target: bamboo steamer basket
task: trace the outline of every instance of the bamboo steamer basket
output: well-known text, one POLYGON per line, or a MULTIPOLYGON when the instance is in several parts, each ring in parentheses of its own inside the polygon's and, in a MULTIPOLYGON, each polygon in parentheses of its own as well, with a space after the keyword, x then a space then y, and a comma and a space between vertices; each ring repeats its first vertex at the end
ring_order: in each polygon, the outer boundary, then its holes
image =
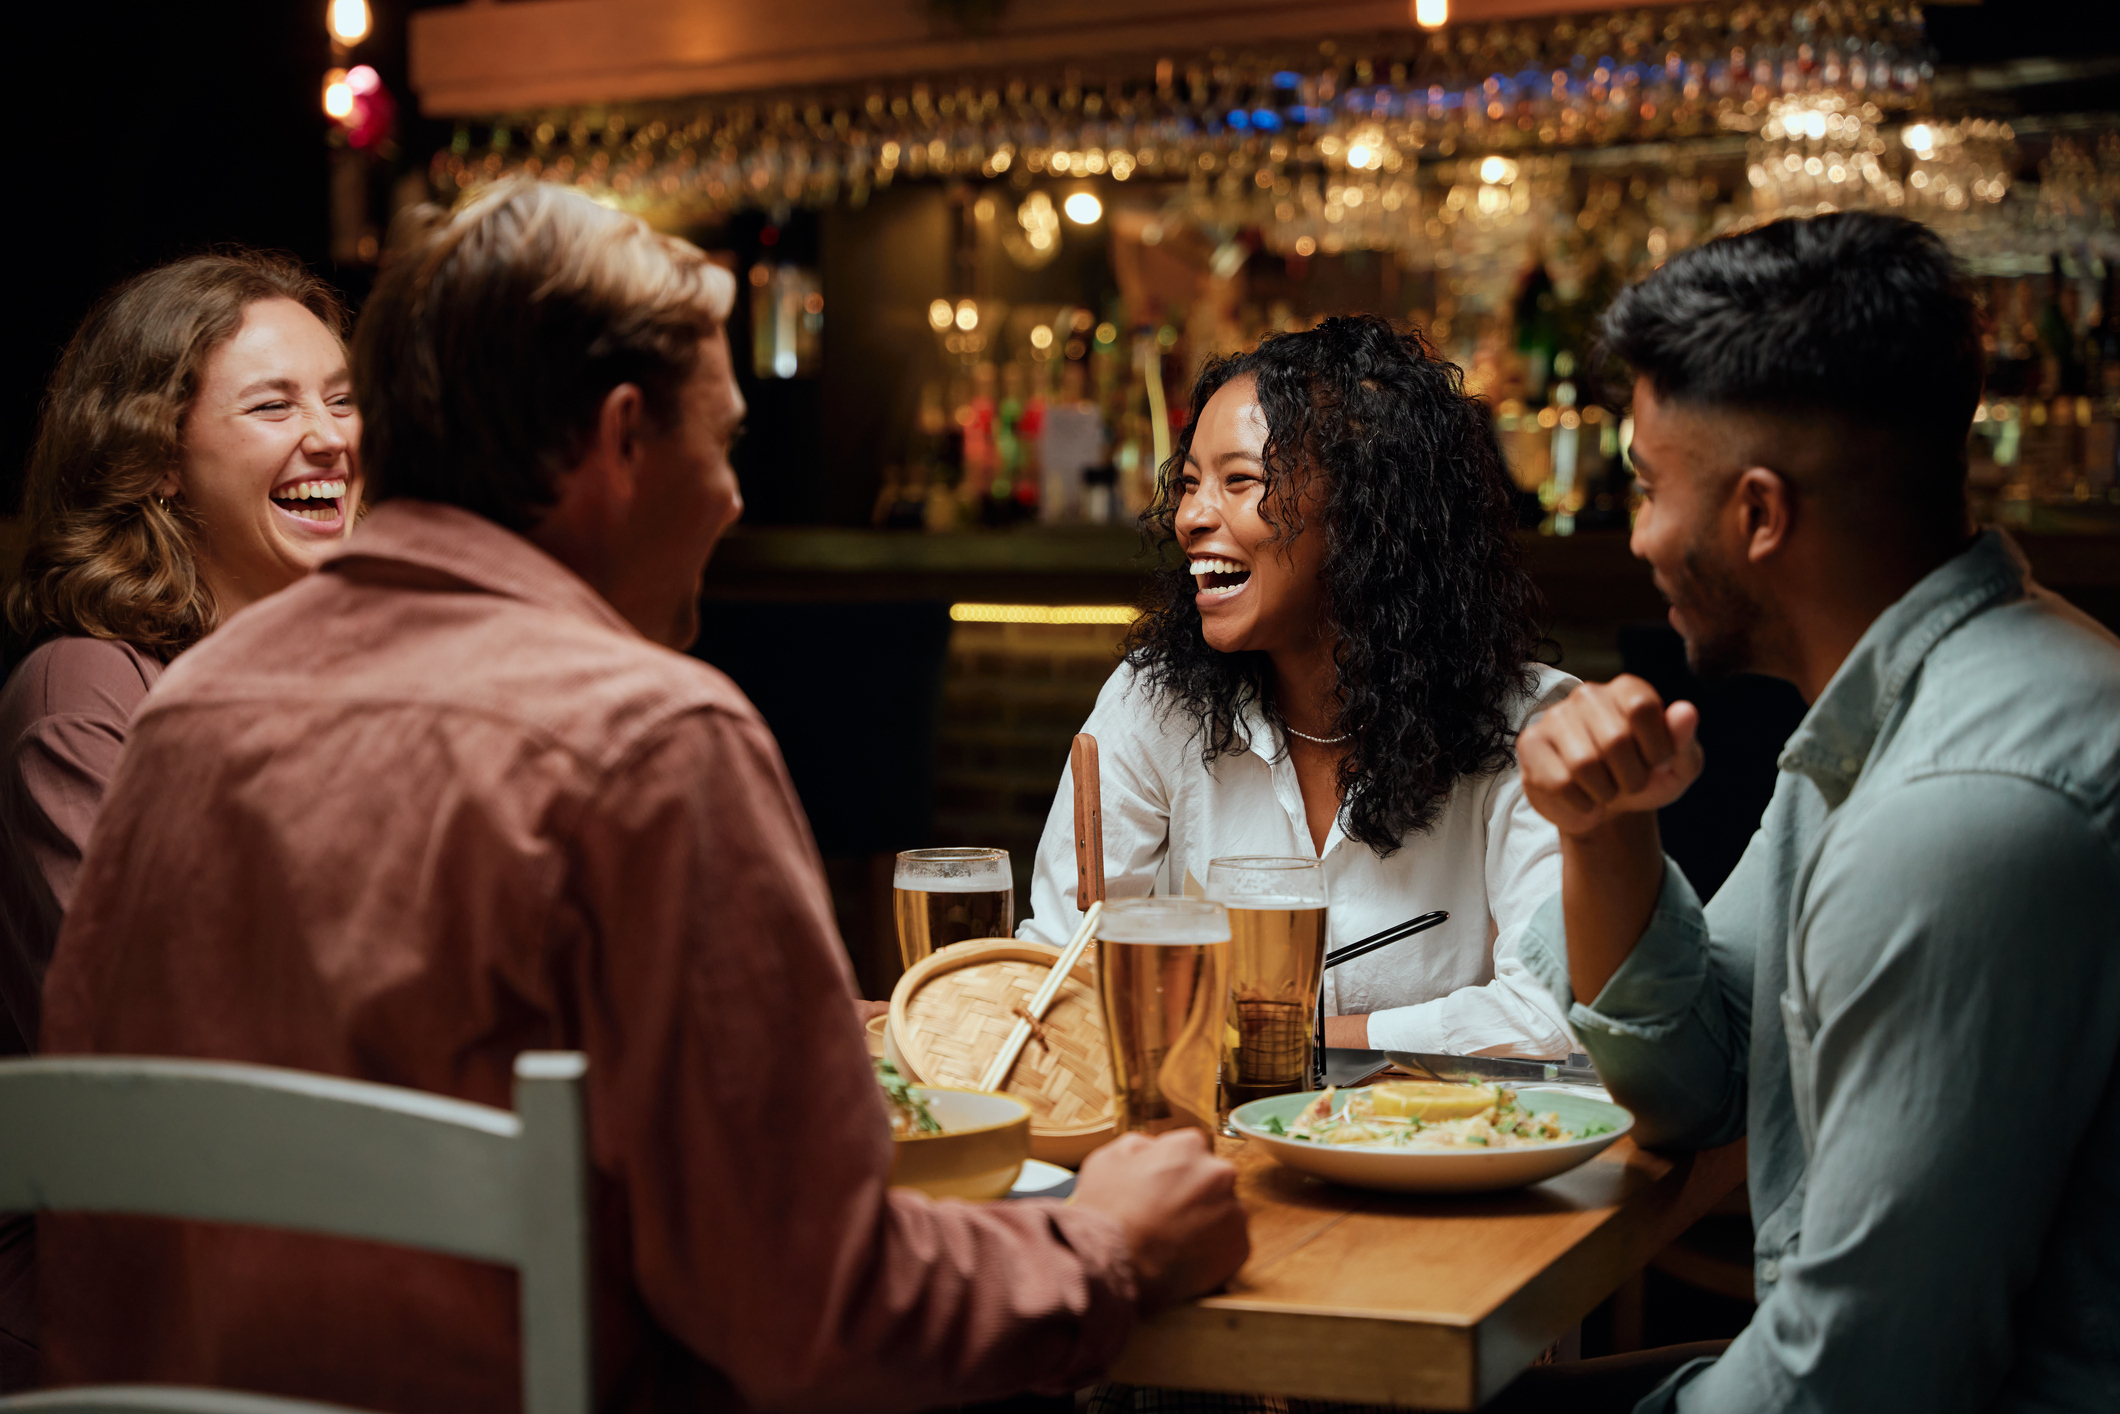
MULTIPOLYGON (((911 1082, 929 1086, 975 1089, 1017 1017, 1013 1008, 1026 1006, 1059 957, 1057 948, 1012 938, 961 942, 935 952, 905 973, 892 993, 885 1054, 911 1082)), ((1042 1030, 1026 1043, 1002 1090, 1031 1106, 1031 1156, 1071 1168, 1116 1134, 1116 1120, 1109 1060, 1093 968, 1087 957, 1079 961, 1045 1015, 1042 1030)))

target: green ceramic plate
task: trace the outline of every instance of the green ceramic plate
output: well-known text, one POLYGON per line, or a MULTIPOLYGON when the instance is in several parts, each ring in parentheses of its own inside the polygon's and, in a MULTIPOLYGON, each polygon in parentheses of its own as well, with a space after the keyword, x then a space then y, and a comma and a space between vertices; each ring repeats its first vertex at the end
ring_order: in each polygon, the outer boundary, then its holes
MULTIPOLYGON (((1319 1177, 1359 1187, 1408 1192, 1485 1192, 1519 1187, 1543 1181, 1585 1163, 1631 1129, 1634 1117, 1616 1104, 1564 1089, 1525 1089, 1518 1090, 1526 1109, 1558 1113, 1562 1127, 1572 1135, 1607 1124, 1611 1128, 1585 1138, 1506 1149, 1397 1147, 1323 1144, 1280 1136, 1263 1127, 1270 1118, 1290 1126, 1315 1096, 1309 1092, 1270 1097, 1241 1106, 1231 1114, 1232 1123, 1249 1140, 1264 1144, 1278 1161, 1319 1177)), ((1335 1097, 1335 1112, 1362 1090, 1344 1090, 1335 1097)))

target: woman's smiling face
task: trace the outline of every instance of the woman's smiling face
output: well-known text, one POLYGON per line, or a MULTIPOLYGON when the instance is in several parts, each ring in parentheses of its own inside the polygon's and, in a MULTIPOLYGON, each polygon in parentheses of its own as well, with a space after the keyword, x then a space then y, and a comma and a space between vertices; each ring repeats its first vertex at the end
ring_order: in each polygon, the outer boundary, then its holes
MULTIPOLYGON (((1321 575, 1325 536, 1313 526, 1286 540, 1265 520, 1267 419, 1258 401, 1256 379, 1246 376, 1232 379, 1213 394, 1195 426, 1187 458, 1178 475, 1179 502, 1174 527, 1191 564, 1204 638, 1218 652, 1301 650, 1313 645, 1325 629, 1327 604, 1321 575)), ((1312 476, 1301 497, 1304 521, 1313 521, 1323 506, 1322 485, 1312 476)))
POLYGON ((238 331, 209 355, 182 428, 182 465, 163 483, 162 494, 182 497, 198 525, 200 571, 226 615, 307 575, 350 530, 359 503, 360 483, 354 457, 360 429, 344 347, 315 315, 292 299, 274 298, 249 304, 238 331))

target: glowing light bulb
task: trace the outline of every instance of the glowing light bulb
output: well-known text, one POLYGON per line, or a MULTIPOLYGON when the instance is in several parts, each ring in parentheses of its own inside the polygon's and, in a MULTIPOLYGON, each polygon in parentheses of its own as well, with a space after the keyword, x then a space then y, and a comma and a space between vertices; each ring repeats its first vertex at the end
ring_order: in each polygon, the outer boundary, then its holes
POLYGON ((1416 23, 1421 27, 1431 29, 1438 28, 1448 23, 1449 17, 1449 0, 1415 0, 1412 7, 1416 23))
POLYGON ((958 329, 967 332, 976 329, 979 321, 979 314, 976 304, 968 299, 959 303, 955 311, 955 323, 958 329))
POLYGON ((1086 191, 1078 191, 1068 196, 1063 204, 1063 210, 1069 219, 1080 225, 1094 224, 1102 215, 1102 204, 1096 196, 1086 191))
POLYGON ((371 27, 371 15, 367 0, 329 0, 327 8, 327 27, 333 38, 348 48, 357 44, 369 34, 371 27))
POLYGON ((382 86, 380 77, 376 70, 370 66, 363 64, 352 67, 346 74, 346 84, 355 95, 366 95, 374 92, 382 86))
POLYGON ((1030 331, 1029 338, 1033 347, 1042 350, 1049 348, 1054 340, 1053 330, 1047 325, 1041 324, 1036 326, 1030 331))
POLYGON ((1365 168, 1370 165, 1371 151, 1365 144, 1358 142, 1349 147, 1346 154, 1348 165, 1359 168, 1365 168))
POLYGON ((1915 123, 1904 130, 1903 139, 1906 146, 1916 151, 1926 153, 1934 146, 1934 132, 1927 124, 1915 123))
POLYGON ((1826 127, 1825 114, 1814 110, 1803 117, 1805 135, 1814 140, 1819 139, 1825 135, 1826 127))
POLYGON ((323 111, 332 119, 342 121, 351 116, 354 106, 354 92, 349 84, 346 70, 334 69, 327 74, 322 100, 323 111))
POLYGON ((938 298, 931 302, 928 312, 931 325, 936 331, 943 331, 950 328, 954 320, 954 311, 949 301, 938 298))

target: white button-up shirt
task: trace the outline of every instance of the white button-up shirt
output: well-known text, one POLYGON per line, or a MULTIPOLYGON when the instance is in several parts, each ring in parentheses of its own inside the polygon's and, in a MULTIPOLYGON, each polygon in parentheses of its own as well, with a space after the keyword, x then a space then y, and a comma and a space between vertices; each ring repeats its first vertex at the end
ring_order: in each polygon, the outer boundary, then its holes
MULTIPOLYGON (((1209 859, 1240 854, 1322 858, 1328 889, 1328 947, 1343 947, 1435 909, 1449 912, 1447 923, 1328 970, 1323 991, 1327 1014, 1369 1014, 1369 1044, 1378 1049, 1563 1058, 1576 1049, 1559 1004, 1518 958, 1518 942, 1539 906, 1561 887, 1557 832, 1526 803, 1516 767, 1459 782, 1428 832, 1411 836, 1389 859, 1345 836, 1337 819, 1320 854, 1315 850, 1293 764, 1255 706, 1244 715, 1252 746, 1203 766, 1194 721, 1155 698, 1123 664, 1107 683, 1083 730, 1098 739, 1106 894, 1113 898, 1148 895, 1165 863, 1176 893, 1189 874, 1204 879, 1209 859)), ((1037 853, 1029 918, 1018 935, 1063 947, 1078 925, 1071 772, 1064 774, 1037 853)), ((1536 689, 1514 714, 1517 727, 1576 687, 1577 679, 1539 664, 1536 689)))

